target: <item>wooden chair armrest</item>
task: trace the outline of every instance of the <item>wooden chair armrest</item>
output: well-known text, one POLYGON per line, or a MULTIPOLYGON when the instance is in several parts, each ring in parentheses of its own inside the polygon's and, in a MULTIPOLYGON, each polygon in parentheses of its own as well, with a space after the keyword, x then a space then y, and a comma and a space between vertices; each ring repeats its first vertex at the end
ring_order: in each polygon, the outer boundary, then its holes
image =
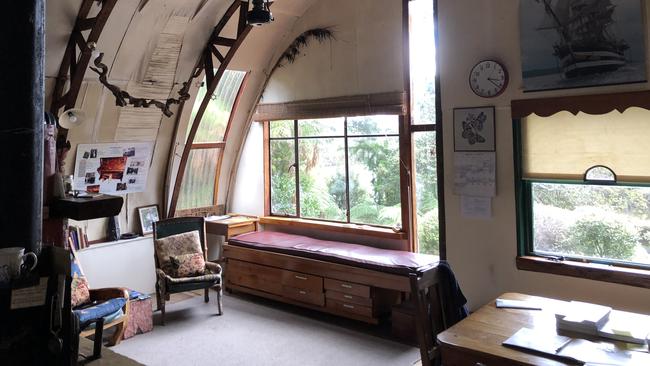
POLYGON ((129 296, 128 290, 125 288, 103 288, 99 289, 93 289, 89 290, 90 294, 90 301, 103 301, 112 299, 117 298, 125 298, 128 302, 129 296))
POLYGON ((206 270, 213 274, 219 274, 222 272, 222 268, 219 264, 211 262, 206 262, 208 261, 205 262, 206 270))
POLYGON ((169 276, 161 269, 159 268, 156 268, 156 274, 158 279, 163 280, 169 276))

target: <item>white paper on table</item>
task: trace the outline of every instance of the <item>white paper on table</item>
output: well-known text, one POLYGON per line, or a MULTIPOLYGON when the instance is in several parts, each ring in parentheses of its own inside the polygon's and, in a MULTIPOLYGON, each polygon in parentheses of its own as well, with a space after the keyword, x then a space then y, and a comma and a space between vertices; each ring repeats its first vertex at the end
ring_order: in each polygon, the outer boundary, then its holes
POLYGON ((492 197, 490 197, 461 196, 461 216, 466 218, 489 219, 492 217, 491 204, 492 197))
POLYGON ((464 196, 496 197, 496 152, 456 152, 454 155, 454 194, 464 196))

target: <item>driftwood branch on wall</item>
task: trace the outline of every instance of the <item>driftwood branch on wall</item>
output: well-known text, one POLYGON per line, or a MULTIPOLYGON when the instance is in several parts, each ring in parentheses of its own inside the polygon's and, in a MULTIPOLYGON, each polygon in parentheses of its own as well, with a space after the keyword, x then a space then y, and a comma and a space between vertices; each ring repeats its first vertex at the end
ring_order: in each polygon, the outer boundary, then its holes
POLYGON ((189 89, 193 78, 198 75, 193 74, 191 78, 186 82, 183 83, 183 87, 178 91, 179 99, 169 98, 163 102, 155 99, 150 99, 134 97, 127 92, 114 85, 109 83, 107 76, 108 72, 108 66, 102 63, 104 53, 100 53, 98 57, 94 61, 94 65, 97 67, 92 67, 89 68, 99 75, 99 81, 108 89, 112 92, 116 99, 116 105, 123 107, 129 105, 136 107, 148 108, 152 105, 159 108, 166 117, 170 117, 174 113, 170 110, 171 105, 178 104, 187 100, 190 98, 189 89))

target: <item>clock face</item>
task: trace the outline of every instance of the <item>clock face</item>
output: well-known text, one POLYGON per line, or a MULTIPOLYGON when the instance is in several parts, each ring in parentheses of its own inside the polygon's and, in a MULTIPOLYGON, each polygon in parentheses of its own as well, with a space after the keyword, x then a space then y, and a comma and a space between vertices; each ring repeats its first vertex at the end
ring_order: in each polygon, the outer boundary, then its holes
POLYGON ((508 81, 508 75, 506 69, 498 62, 491 60, 486 60, 478 63, 472 69, 469 80, 470 86, 473 92, 479 96, 484 97, 494 97, 500 95, 506 88, 508 81))

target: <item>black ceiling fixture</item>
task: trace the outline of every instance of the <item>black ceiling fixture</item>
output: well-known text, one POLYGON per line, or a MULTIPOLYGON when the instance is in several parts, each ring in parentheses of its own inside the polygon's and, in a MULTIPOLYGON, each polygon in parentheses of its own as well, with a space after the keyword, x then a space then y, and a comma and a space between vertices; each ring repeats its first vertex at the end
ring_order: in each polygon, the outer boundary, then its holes
POLYGON ((274 19, 269 7, 269 0, 253 0, 253 9, 247 13, 247 24, 254 26, 260 26, 272 22, 274 19))

